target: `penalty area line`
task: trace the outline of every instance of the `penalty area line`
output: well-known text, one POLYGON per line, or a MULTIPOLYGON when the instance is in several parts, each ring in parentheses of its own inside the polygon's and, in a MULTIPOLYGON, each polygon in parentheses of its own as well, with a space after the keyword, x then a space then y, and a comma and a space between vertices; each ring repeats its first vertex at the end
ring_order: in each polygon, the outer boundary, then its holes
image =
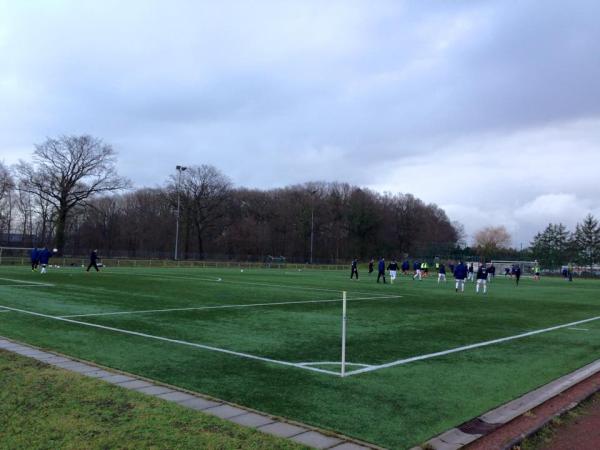
MULTIPOLYGON (((172 308, 166 309, 143 310, 133 311, 122 311, 84 314, 57 316, 64 318, 86 317, 123 315, 155 313, 185 311, 202 310, 231 309, 255 307, 276 306, 290 305, 328 303, 342 302, 342 299, 329 299, 325 300, 314 300, 298 301, 278 302, 247 304, 222 305, 198 307, 172 308)), ((402 296, 379 296, 377 297, 368 297, 349 299, 346 301, 374 301, 384 299, 391 299, 402 298, 402 296)))
POLYGON ((110 331, 135 336, 176 344, 222 353, 243 358, 307 370, 340 377, 340 373, 314 367, 301 365, 287 361, 278 360, 230 350, 212 346, 159 336, 123 329, 75 320, 67 318, 49 315, 32 311, 26 310, 0 305, 0 307, 12 311, 58 321, 110 331))
POLYGON ((346 372, 346 376, 356 375, 369 372, 397 366, 450 354, 469 350, 506 342, 531 336, 557 330, 576 326, 581 324, 599 320, 600 316, 590 318, 551 327, 523 333, 516 335, 473 344, 433 353, 413 357, 399 360, 379 365, 374 365, 362 369, 346 372))

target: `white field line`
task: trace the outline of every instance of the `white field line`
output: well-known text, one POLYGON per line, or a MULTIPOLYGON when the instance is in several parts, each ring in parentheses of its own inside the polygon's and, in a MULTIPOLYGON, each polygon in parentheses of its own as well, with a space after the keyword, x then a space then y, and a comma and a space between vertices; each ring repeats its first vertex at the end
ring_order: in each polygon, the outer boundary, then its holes
MULTIPOLYGON (((237 281, 227 281, 217 277, 214 278, 186 276, 154 274, 147 274, 136 272, 122 273, 110 271, 105 272, 114 275, 126 276, 130 275, 155 278, 168 279, 180 279, 196 281, 218 282, 237 285, 247 285, 268 287, 277 288, 283 288, 295 290, 319 291, 328 292, 334 292, 339 293, 342 289, 335 289, 319 288, 307 286, 300 286, 283 284, 237 281)), ((373 292, 368 292, 352 291, 356 294, 373 295, 373 292)))
MULTIPOLYGON (((147 310, 127 311, 122 311, 98 313, 81 314, 58 316, 63 318, 86 317, 102 316, 123 315, 137 314, 171 312, 199 310, 227 309, 238 308, 273 306, 289 305, 326 303, 341 302, 343 299, 329 299, 327 300, 317 300, 295 301, 246 304, 223 305, 196 307, 175 308, 147 310)), ((372 297, 357 298, 348 300, 349 301, 374 301, 384 299, 390 299, 403 298, 399 294, 398 296, 372 297)))
POLYGON ((0 287, 8 286, 12 286, 13 287, 18 285, 22 286, 25 285, 32 286, 36 286, 51 287, 55 285, 52 285, 54 284, 31 281, 25 281, 17 279, 5 278, 0 278, 1 281, 8 281, 17 284, 11 285, 0 285, 0 287))
MULTIPOLYGON (((325 362, 306 362, 298 363, 298 365, 304 366, 325 365, 341 365, 340 361, 336 362, 332 362, 329 361, 325 362)), ((354 363, 346 362, 345 365, 350 366, 371 367, 370 365, 366 364, 354 363)))
POLYGON ((527 332, 512 336, 482 342, 424 355, 417 356, 379 365, 374 365, 361 369, 359 369, 346 373, 346 376, 354 375, 383 369, 406 364, 417 361, 429 359, 450 354, 473 349, 501 343, 509 341, 523 338, 564 328, 572 327, 581 324, 599 320, 600 316, 596 316, 591 318, 538 330, 527 332))
POLYGON ((36 312, 0 305, 0 307, 12 311, 59 321, 85 326, 126 334, 146 338, 203 349, 211 351, 223 353, 248 359, 256 360, 276 364, 288 366, 336 376, 340 376, 340 373, 314 367, 301 365, 297 363, 288 362, 254 355, 201 344, 142 333, 129 330, 112 327, 91 323, 79 321, 62 317, 53 316, 36 312))
POLYGON ((567 329, 570 329, 568 330, 583 331, 589 331, 589 329, 581 328, 571 327, 567 329))

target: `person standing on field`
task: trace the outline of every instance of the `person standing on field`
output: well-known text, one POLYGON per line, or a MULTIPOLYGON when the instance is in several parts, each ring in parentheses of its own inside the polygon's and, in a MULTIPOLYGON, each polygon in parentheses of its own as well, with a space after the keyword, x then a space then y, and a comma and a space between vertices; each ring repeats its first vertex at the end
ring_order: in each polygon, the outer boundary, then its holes
POLYGON ((468 270, 464 263, 461 260, 455 268, 454 273, 455 280, 456 282, 455 287, 455 291, 458 292, 460 287, 461 292, 464 292, 464 287, 467 276, 467 272, 468 270))
POLYGON ((359 277, 358 274, 357 266, 358 262, 356 258, 352 260, 351 267, 351 279, 353 279, 353 276, 356 275, 356 277, 357 281, 359 277))
POLYGON ((368 265, 368 274, 371 275, 371 274, 374 270, 374 260, 375 259, 371 258, 368 265))
POLYGON ((49 259, 53 256, 53 253, 49 251, 47 247, 45 247, 39 252, 38 256, 39 260, 39 264, 41 267, 40 273, 44 275, 47 271, 47 267, 49 263, 49 259))
POLYGON ((378 272, 377 283, 379 283, 380 278, 383 277, 383 283, 386 284, 385 275, 385 261, 383 257, 379 259, 378 266, 378 272))
POLYGON ((94 267, 96 271, 96 272, 100 272, 97 264, 98 260, 98 256, 97 252, 98 252, 96 249, 91 252, 90 258, 90 262, 87 268, 86 272, 89 272, 92 267, 94 267))
POLYGON ((408 260, 405 260, 402 264, 402 274, 404 275, 408 275, 408 272, 410 268, 410 265, 408 260))
POLYGON ((486 294, 487 292, 487 277, 488 279, 487 269, 485 263, 483 263, 479 265, 477 272, 476 279, 477 277, 476 284, 476 293, 479 293, 480 287, 480 285, 483 285, 483 293, 486 294))
POLYGON ((516 282, 516 286, 520 285, 519 284, 520 279, 521 275, 521 269, 519 265, 515 265, 513 268, 513 273, 515 277, 516 282))
POLYGON ((387 269, 389 270, 390 278, 390 283, 393 284, 393 283, 396 278, 398 269, 398 265, 396 261, 395 260, 391 260, 393 261, 388 265, 387 269))
POLYGON ((30 252, 31 266, 33 271, 37 270, 37 268, 39 264, 39 255, 40 251, 36 248, 32 248, 30 252))
POLYGON ((474 268, 473 263, 471 263, 468 268, 468 277, 467 277, 469 281, 474 281, 474 268))
POLYGON ((438 285, 442 280, 445 284, 446 280, 446 269, 444 264, 442 263, 440 264, 438 264, 438 285))
POLYGON ((415 261, 413 264, 414 275, 413 276, 413 280, 417 279, 422 280, 421 265, 418 261, 415 261))

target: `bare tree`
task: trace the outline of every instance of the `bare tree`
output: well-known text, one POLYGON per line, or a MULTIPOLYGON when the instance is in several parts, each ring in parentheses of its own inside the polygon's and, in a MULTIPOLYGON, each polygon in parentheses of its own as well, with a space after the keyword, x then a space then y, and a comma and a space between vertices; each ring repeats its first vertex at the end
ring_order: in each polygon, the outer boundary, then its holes
POLYGON ((483 256, 487 258, 493 254, 496 250, 509 248, 512 239, 506 227, 502 226, 496 227, 486 227, 475 233, 475 245, 479 250, 483 256))
POLYGON ((55 211, 55 246, 62 252, 65 242, 65 230, 70 212, 77 206, 86 206, 87 201, 96 194, 112 192, 129 187, 129 181, 117 174, 115 166, 116 160, 115 153, 112 147, 104 143, 100 139, 87 135, 80 136, 62 136, 57 139, 48 139, 43 143, 35 146, 32 163, 20 162, 16 169, 20 179, 19 189, 37 196, 42 200, 51 204, 55 211))
POLYGON ((180 186, 178 187, 177 178, 173 179, 169 189, 175 193, 180 189, 184 217, 188 218, 196 232, 198 254, 202 259, 204 252, 204 240, 208 230, 216 225, 217 221, 226 215, 228 202, 232 196, 232 182, 214 166, 207 165, 191 166, 183 173, 180 186))

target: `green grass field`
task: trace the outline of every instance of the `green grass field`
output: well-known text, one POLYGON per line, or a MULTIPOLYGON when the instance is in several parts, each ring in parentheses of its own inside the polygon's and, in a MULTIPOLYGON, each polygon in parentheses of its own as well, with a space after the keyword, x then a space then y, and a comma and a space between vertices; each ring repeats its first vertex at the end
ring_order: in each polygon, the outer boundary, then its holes
POLYGON ((43 276, 22 267, 0 267, 0 335, 221 398, 235 403, 335 431, 390 448, 408 448, 600 357, 600 319, 567 326, 571 323, 600 317, 600 282, 580 280, 570 284, 560 279, 543 279, 539 284, 525 277, 517 288, 511 280, 496 278, 486 295, 476 295, 470 282, 464 295, 455 293, 453 282, 438 286, 432 277, 421 282, 402 277, 393 285, 378 284, 363 270, 360 281, 349 280, 349 271, 202 269, 162 269, 108 268, 98 275, 75 268, 58 268, 43 276), (342 291, 348 291, 347 377, 340 378, 342 291), (445 351, 510 337, 515 338, 449 353, 445 351), (519 338, 521 334, 562 325, 566 326, 519 338))

